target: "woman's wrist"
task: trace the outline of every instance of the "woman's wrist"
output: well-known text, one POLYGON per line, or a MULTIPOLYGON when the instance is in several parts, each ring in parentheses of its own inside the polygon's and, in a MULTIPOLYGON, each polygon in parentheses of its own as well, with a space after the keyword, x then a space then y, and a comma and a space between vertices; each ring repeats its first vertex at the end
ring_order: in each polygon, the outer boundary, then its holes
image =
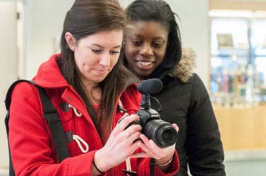
POLYGON ((107 156, 103 153, 102 149, 99 150, 97 150, 94 155, 94 157, 92 161, 92 164, 94 168, 94 171, 97 171, 98 175, 103 173, 107 171, 110 168, 108 164, 110 163, 106 162, 100 162, 106 159, 102 156, 107 156))
POLYGON ((98 173, 99 172, 100 174, 105 173, 99 169, 95 163, 94 158, 93 161, 92 161, 94 166, 98 173))
POLYGON ((169 165, 170 165, 173 160, 173 157, 171 157, 171 159, 166 162, 165 162, 161 164, 155 164, 160 167, 165 167, 169 165))

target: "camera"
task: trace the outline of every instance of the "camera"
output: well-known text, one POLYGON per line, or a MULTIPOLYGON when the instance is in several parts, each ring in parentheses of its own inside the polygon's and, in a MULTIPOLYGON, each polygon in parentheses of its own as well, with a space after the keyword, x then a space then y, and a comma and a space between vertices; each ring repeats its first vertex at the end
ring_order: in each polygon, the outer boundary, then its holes
POLYGON ((140 116, 140 117, 139 121, 132 122, 135 124, 140 124, 142 127, 142 133, 147 137, 155 142, 159 147, 164 148, 172 145, 176 143, 177 139, 177 131, 173 128, 171 123, 164 121, 160 118, 160 114, 155 110, 151 108, 150 97, 151 99, 150 94, 157 93, 162 90, 163 86, 161 80, 156 78, 151 78, 153 79, 148 79, 140 82, 137 87, 138 91, 142 94, 142 99, 140 105, 140 109, 136 114, 140 116))

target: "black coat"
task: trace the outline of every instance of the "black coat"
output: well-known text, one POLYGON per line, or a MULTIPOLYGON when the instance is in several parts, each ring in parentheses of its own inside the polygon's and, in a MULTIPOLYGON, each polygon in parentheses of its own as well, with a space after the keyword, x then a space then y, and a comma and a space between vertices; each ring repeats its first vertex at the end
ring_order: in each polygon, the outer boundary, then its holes
MULTIPOLYGON (((203 83, 197 74, 191 72, 194 64, 193 55, 190 51, 183 51, 183 57, 175 69, 176 69, 170 76, 166 76, 163 80, 164 87, 161 93, 150 95, 158 99, 162 106, 161 118, 165 121, 172 123, 176 123, 179 127, 178 140, 176 146, 180 161, 180 170, 177 176, 187 176, 187 165, 189 165, 189 170, 193 176, 225 176, 225 171, 223 162, 224 158, 224 154, 218 126, 216 119, 208 93, 203 83)), ((152 108, 157 109, 159 108, 158 103, 151 98, 152 108)))

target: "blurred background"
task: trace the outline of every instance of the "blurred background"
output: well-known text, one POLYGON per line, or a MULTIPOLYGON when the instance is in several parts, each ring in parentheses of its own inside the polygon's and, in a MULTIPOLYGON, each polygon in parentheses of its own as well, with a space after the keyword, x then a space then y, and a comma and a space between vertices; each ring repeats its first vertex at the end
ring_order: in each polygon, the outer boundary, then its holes
MULTIPOLYGON (((199 74, 209 91, 219 125, 225 152, 225 163, 227 176, 264 176, 266 163, 266 0, 166 0, 180 19, 179 23, 182 37, 183 47, 191 48, 196 52, 197 56, 195 72, 199 74)), ((35 74, 40 64, 49 58, 51 54, 59 51, 59 41, 65 14, 75 0, 0 0, 0 78, 1 82, 0 91, 0 115, 1 119, 0 128, 0 176, 8 176, 8 152, 6 134, 4 124, 5 109, 4 100, 7 89, 12 82, 21 78, 31 79, 35 74)), ((133 0, 120 0, 122 6, 126 7, 133 0)))

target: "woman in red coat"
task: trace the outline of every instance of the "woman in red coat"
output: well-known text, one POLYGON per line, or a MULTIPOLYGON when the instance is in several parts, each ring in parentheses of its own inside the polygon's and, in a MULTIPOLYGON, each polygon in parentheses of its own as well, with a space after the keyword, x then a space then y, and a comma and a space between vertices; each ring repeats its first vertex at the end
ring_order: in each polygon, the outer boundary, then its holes
MULTIPOLYGON (((64 132, 68 134, 67 144, 70 156, 61 162, 58 161, 57 156, 48 125, 43 115, 42 105, 38 91, 33 85, 24 82, 17 85, 13 91, 10 109, 9 134, 10 150, 14 168, 16 175, 58 175, 62 176, 75 175, 98 175, 119 176, 126 175, 122 170, 131 170, 142 176, 150 174, 150 157, 155 159, 155 166, 154 175, 172 175, 177 172, 179 168, 177 154, 175 150, 175 145, 164 148, 160 148, 151 140, 141 133, 141 125, 128 125, 140 118, 135 114, 139 109, 140 96, 134 84, 135 78, 120 64, 120 51, 122 47, 123 30, 127 21, 123 10, 115 0, 76 0, 73 6, 67 13, 61 38, 61 54, 54 55, 46 62, 41 65, 34 80, 37 85, 45 89, 59 115, 64 132), (122 104, 127 113, 119 111, 118 104, 122 104), (120 118, 125 118, 119 123, 120 118)), ((173 125, 177 130, 177 126, 173 125)))

